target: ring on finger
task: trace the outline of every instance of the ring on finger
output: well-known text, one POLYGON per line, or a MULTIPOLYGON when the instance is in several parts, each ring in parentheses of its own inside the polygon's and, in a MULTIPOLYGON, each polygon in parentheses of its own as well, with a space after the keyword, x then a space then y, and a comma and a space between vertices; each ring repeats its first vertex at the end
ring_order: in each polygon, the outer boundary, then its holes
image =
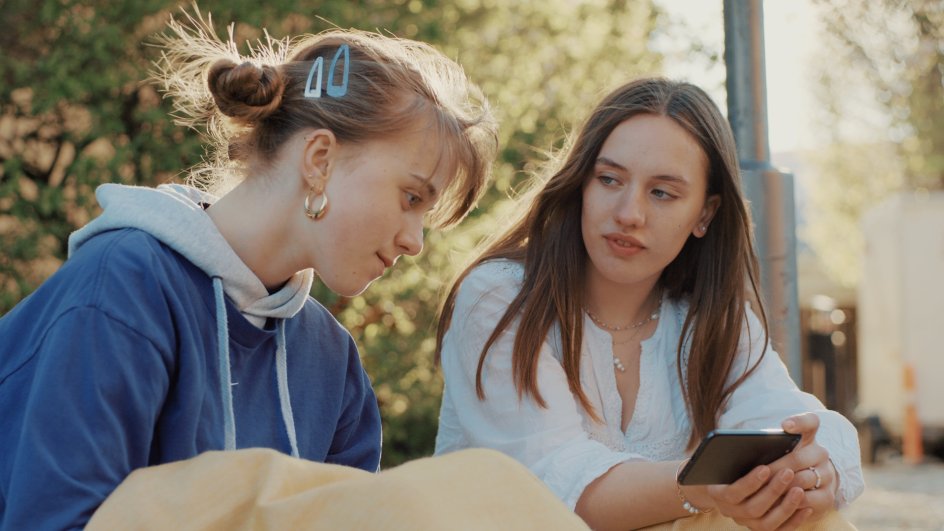
POLYGON ((822 479, 821 475, 815 467, 816 466, 812 466, 807 469, 814 473, 816 479, 814 484, 812 488, 807 490, 814 490, 818 489, 821 485, 822 479))

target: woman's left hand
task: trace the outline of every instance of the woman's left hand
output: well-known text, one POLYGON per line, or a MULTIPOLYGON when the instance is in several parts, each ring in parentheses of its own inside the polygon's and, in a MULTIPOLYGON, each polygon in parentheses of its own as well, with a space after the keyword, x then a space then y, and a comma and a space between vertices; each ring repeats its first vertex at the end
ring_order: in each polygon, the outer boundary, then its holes
POLYGON ((796 486, 804 490, 804 500, 800 503, 800 507, 809 507, 814 510, 811 520, 835 508, 836 495, 838 487, 838 474, 829 458, 829 452, 814 440, 820 423, 818 415, 812 413, 805 413, 786 418, 781 425, 785 432, 801 434, 801 440, 793 451, 770 465, 772 476, 782 469, 791 468, 795 473, 791 487, 796 486))

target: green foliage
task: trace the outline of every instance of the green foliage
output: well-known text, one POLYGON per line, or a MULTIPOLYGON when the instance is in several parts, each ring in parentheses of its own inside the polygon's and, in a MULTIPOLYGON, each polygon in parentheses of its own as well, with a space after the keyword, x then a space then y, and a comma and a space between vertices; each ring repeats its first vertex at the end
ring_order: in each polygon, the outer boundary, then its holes
POLYGON ((858 281, 857 259, 862 253, 863 240, 857 226, 862 213, 892 192, 904 189, 939 189, 944 187, 944 85, 944 4, 938 0, 879 0, 868 2, 849 2, 845 0, 817 0, 826 29, 819 74, 821 81, 819 99, 824 105, 822 123, 831 145, 819 158, 818 165, 824 178, 811 198, 810 227, 806 236, 832 278, 843 285, 852 286, 858 281), (859 145, 838 140, 849 136, 866 137, 859 145))
MULTIPOLYGON (((312 292, 352 331, 376 390, 384 421, 384 467, 432 453, 442 382, 432 357, 438 306, 445 288, 483 236, 495 232, 509 213, 508 195, 522 183, 531 162, 545 150, 559 145, 565 133, 612 85, 660 68, 659 58, 647 50, 648 36, 658 18, 649 3, 612 0, 499 2, 494 0, 286 1, 206 0, 199 5, 221 32, 234 19, 237 42, 256 41, 265 26, 273 37, 324 30, 333 25, 381 31, 431 42, 460 62, 485 91, 501 123, 501 156, 494 166, 496 185, 464 225, 447 233, 429 233, 422 256, 404 261, 359 297, 341 299, 318 284, 312 292)), ((159 31, 178 5, 168 0, 99 2, 6 0, 0 7, 7 31, 0 33, 0 194, 0 315, 51 275, 64 259, 67 235, 98 213, 93 191, 102 182, 153 185, 179 178, 205 154, 197 134, 174 125, 168 115, 171 106, 144 79, 159 50, 143 44, 159 31)))
POLYGON ((90 219, 96 209, 93 192, 97 184, 113 181, 138 184, 152 184, 172 178, 180 170, 198 161, 201 151, 196 139, 170 124, 160 98, 151 86, 140 84, 148 65, 148 51, 141 43, 142 38, 161 29, 163 17, 157 16, 163 1, 102 3, 94 7, 74 2, 31 2, 19 0, 3 4, 4 23, 15 30, 0 32, 0 73, 5 83, 0 84, 0 244, 0 313, 4 312, 51 274, 64 258, 67 234, 90 219))

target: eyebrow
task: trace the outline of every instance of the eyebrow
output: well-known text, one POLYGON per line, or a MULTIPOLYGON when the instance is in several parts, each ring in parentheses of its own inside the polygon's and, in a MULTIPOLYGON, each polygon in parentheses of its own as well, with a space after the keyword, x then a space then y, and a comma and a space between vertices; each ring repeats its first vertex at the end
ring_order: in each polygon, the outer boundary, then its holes
MULTIPOLYGON (((629 172, 628 168, 606 157, 601 156, 597 158, 596 164, 607 166, 617 169, 624 172, 629 172)), ((680 176, 665 174, 664 174, 654 176, 655 179, 673 182, 686 185, 689 184, 687 180, 680 176)))
POLYGON ((430 178, 423 177, 422 175, 411 173, 410 175, 416 179, 422 182, 426 187, 428 193, 433 197, 437 197, 438 192, 434 186, 430 182, 430 178))
POLYGON ((628 171, 627 168, 612 160, 606 157, 601 156, 597 158, 596 164, 600 164, 608 166, 624 171, 628 171))

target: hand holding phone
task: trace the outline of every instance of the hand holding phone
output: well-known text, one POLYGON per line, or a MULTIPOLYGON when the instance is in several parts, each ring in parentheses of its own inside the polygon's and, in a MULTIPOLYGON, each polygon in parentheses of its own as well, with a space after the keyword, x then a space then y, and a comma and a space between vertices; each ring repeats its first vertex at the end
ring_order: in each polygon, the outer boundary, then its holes
POLYGON ((680 484, 687 485, 730 484, 742 477, 759 465, 769 464, 792 451, 802 438, 799 434, 787 433, 781 430, 730 430, 720 429, 709 432, 700 443, 692 457, 680 472, 678 478, 680 484))

